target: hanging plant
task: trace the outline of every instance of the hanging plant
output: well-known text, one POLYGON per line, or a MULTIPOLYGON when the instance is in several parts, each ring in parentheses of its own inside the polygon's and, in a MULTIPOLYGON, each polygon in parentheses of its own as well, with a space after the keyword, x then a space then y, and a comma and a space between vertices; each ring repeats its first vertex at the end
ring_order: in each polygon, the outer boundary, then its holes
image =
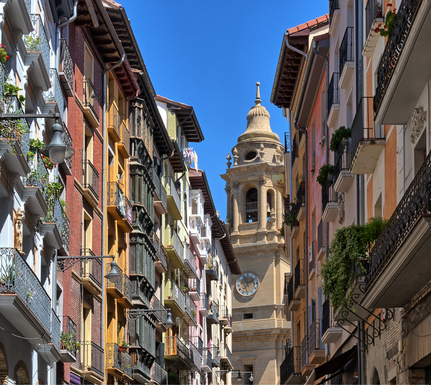
POLYGON ((351 137, 351 129, 344 126, 340 126, 333 134, 331 138, 330 145, 330 150, 334 152, 337 150, 339 145, 343 139, 347 139, 351 137))
POLYGON ((331 243, 329 251, 329 258, 323 264, 320 274, 323 278, 323 293, 328 296, 334 309, 334 312, 343 307, 350 307, 353 303, 353 293, 356 271, 359 270, 362 274, 366 274, 365 264, 368 262, 368 253, 375 241, 383 231, 388 221, 378 217, 372 219, 365 225, 353 225, 336 230, 335 235, 331 243))
POLYGON ((319 173, 316 179, 317 179, 317 182, 323 187, 327 179, 331 179, 331 181, 335 171, 335 169, 334 165, 329 164, 325 164, 320 168, 319 173))

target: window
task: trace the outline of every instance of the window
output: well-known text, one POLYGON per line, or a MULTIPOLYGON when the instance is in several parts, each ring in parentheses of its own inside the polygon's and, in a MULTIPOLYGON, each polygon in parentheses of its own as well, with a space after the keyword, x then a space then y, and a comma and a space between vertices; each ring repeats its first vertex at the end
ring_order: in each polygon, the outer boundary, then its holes
POLYGON ((253 318, 253 313, 245 313, 244 312, 243 317, 244 320, 249 319, 253 319, 254 317, 253 318))
POLYGON ((246 195, 246 222, 250 223, 253 222, 257 222, 258 220, 258 195, 257 190, 256 188, 252 188, 250 189, 249 189, 246 195))

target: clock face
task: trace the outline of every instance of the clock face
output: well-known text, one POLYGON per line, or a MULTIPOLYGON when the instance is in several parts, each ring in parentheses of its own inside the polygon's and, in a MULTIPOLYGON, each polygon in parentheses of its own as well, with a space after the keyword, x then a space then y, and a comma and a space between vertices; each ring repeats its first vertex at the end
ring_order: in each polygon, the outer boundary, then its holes
POLYGON ((237 290, 241 295, 246 296, 251 296, 257 291, 259 283, 258 277, 251 273, 246 273, 244 274, 238 278, 236 285, 237 290))

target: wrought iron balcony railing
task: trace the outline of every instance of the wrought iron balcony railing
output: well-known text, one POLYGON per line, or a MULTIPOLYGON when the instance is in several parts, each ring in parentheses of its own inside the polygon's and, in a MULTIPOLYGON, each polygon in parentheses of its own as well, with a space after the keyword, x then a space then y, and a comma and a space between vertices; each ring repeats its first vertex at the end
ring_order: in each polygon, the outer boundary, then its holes
POLYGON ((372 26, 373 26, 374 20, 377 17, 382 17, 382 0, 368 0, 368 1, 365 8, 365 36, 367 36, 372 26), (378 11, 379 6, 380 7, 380 11, 378 11))
POLYGON ((181 202, 178 191, 177 190, 175 186, 175 184, 172 178, 169 178, 168 187, 169 187, 168 191, 168 195, 172 196, 175 203, 179 211, 180 213, 181 211, 181 202))
POLYGON ((96 373, 102 376, 104 375, 103 371, 104 367, 104 350, 97 344, 93 341, 86 341, 81 344, 80 352, 81 366, 88 370, 94 371, 96 373))
POLYGON ((317 247, 318 253, 324 247, 326 247, 326 230, 325 221, 324 223, 322 219, 319 223, 317 231, 317 247))
POLYGON ((288 295, 288 289, 289 281, 291 276, 290 273, 285 273, 284 282, 284 295, 288 295))
POLYGON ((167 286, 165 292, 167 299, 165 296, 165 299, 170 300, 174 300, 182 310, 185 310, 185 296, 175 282, 171 280, 167 281, 167 286))
POLYGON ((154 374, 153 377, 157 384, 162 385, 166 385, 168 382, 168 375, 166 371, 156 362, 154 362, 153 365, 153 370, 154 374))
POLYGON ((77 348, 76 343, 76 331, 77 333, 76 325, 73 321, 69 316, 63 316, 62 321, 62 331, 60 339, 61 349, 67 350, 76 358, 76 352, 77 348))
POLYGON ((83 187, 88 189, 92 192, 96 199, 99 199, 99 174, 98 172, 90 160, 84 160, 83 163, 83 187))
POLYGON ((153 313, 157 319, 158 319, 161 324, 166 324, 167 318, 167 312, 163 310, 165 310, 165 308, 161 303, 158 298, 154 295, 152 298, 153 301, 152 305, 152 309, 155 310, 159 310, 161 311, 156 311, 153 313))
POLYGON ((286 355, 280 367, 280 383, 284 385, 290 376, 296 373, 300 373, 302 368, 301 361, 301 346, 296 346, 292 347, 287 347, 286 351, 286 355))
MULTIPOLYGON (((89 278, 93 280, 97 284, 101 287, 102 285, 102 263, 100 259, 95 258, 87 261, 88 262, 82 261, 82 278, 89 278)), ((95 256, 92 250, 88 248, 84 248, 86 249, 81 249, 80 255, 83 256, 87 255, 91 256, 95 256)))
POLYGON ((64 249, 67 251, 69 250, 69 243, 70 223, 68 218, 62 206, 58 197, 56 196, 54 199, 54 204, 52 210, 52 219, 54 223, 56 223, 61 235, 64 249))
POLYGON ((129 137, 130 137, 128 128, 124 121, 121 123, 120 130, 121 128, 121 137, 120 142, 124 147, 128 154, 129 152, 130 154, 130 141, 129 137))
POLYGON ((60 349, 61 329, 61 322, 54 309, 51 309, 51 327, 50 331, 53 343, 53 344, 60 353, 60 349))
POLYGON ((60 45, 60 55, 59 72, 60 78, 63 84, 68 84, 64 88, 68 96, 73 96, 73 78, 74 64, 69 48, 65 39, 59 39, 60 45))
POLYGON ((206 293, 201 293, 200 304, 200 308, 202 308, 206 309, 207 312, 209 312, 210 301, 206 293))
POLYGON ((375 93, 373 107, 375 116, 378 112, 381 104, 402 53, 407 41, 409 40, 409 33, 415 22, 416 17, 423 0, 403 0, 400 5, 397 11, 397 16, 395 20, 393 28, 389 36, 382 56, 379 65, 377 72, 377 83, 375 93))
POLYGON ((327 99, 328 97, 328 110, 327 112, 329 116, 329 114, 333 105, 335 104, 339 104, 340 103, 339 94, 339 73, 335 72, 332 75, 330 83, 329 83, 327 99))
POLYGON ((106 346, 106 364, 107 368, 113 368, 117 369, 121 371, 121 358, 119 349, 119 345, 115 343, 108 343, 104 346, 106 346))
MULTIPOLYGON (((120 267, 118 267, 119 272, 119 276, 116 282, 112 282, 109 280, 107 280, 107 285, 106 283, 107 288, 115 288, 121 293, 124 295, 124 285, 125 275, 120 267)), ((106 263, 106 270, 109 271, 110 267, 110 262, 108 263, 106 263)))
POLYGON ((0 250, 0 277, 1 281, 0 288, 0 293, 4 294, 11 293, 15 293, 40 322, 47 332, 51 332, 51 301, 40 281, 16 248, 6 248, 2 247, 0 250))
POLYGON ((46 187, 49 181, 49 174, 47 169, 45 165, 39 152, 38 152, 36 156, 35 163, 31 171, 26 180, 26 185, 38 187, 44 197, 46 197, 46 187))
POLYGON ((329 0, 329 13, 330 25, 332 22, 333 16, 336 9, 339 9, 339 0, 329 0))
POLYGON ((326 207, 329 203, 333 203, 338 202, 338 200, 337 193, 335 192, 332 179, 326 179, 322 187, 322 213, 324 212, 326 207))
POLYGON ((116 206, 122 217, 125 218, 126 216, 126 212, 124 203, 125 201, 123 192, 118 183, 119 182, 108 182, 108 190, 107 194, 108 202, 108 206, 116 206))
POLYGON ((293 165, 297 157, 298 158, 299 156, 299 150, 298 152, 299 146, 299 137, 298 133, 296 133, 293 138, 292 143, 291 162, 293 167, 293 165))
POLYGON ((299 259, 295 267, 294 276, 294 285, 295 293, 299 286, 301 285, 305 285, 304 269, 303 262, 304 264, 304 260, 303 259, 299 259))
POLYGON ((312 320, 312 322, 309 328, 309 350, 308 354, 311 355, 311 354, 314 350, 319 349, 318 339, 317 338, 319 335, 319 323, 315 321, 317 320, 312 320))
POLYGON ((301 348, 302 366, 303 366, 308 363, 308 342, 309 344, 308 338, 309 337, 305 336, 302 341, 301 344, 301 348))
POLYGON ((353 61, 354 56, 353 53, 353 35, 354 37, 353 31, 353 27, 347 27, 343 38, 339 48, 339 74, 342 74, 346 62, 353 61))
POLYGON ((189 279, 189 287, 191 292, 196 292, 199 296, 201 292, 201 282, 199 278, 191 278, 193 279, 189 279))
POLYGON ((171 228, 170 232, 170 236, 168 240, 168 245, 173 247, 178 255, 181 260, 184 254, 184 246, 179 237, 176 231, 172 228, 171 228))
POLYGON ((323 304, 322 309, 322 336, 324 335, 327 330, 330 326, 330 302, 328 298, 323 304))
POLYGON ((117 137, 117 138, 121 138, 121 128, 120 130, 121 124, 121 117, 117 107, 115 104, 112 104, 109 113, 109 121, 108 125, 110 130, 112 129, 117 137))
MULTIPOLYGON (((66 125, 63 120, 63 128, 62 139, 66 146, 73 148, 73 142, 69 132, 66 125)), ((68 158, 65 158, 64 162, 60 165, 64 165, 63 164, 68 167, 65 171, 66 175, 71 175, 72 171, 72 157, 68 158)))
POLYGON ((156 169, 152 167, 151 170, 151 175, 153 183, 155 186, 155 191, 165 209, 167 208, 167 193, 165 188, 161 182, 159 175, 157 173, 156 169))
POLYGON ((188 315, 193 319, 196 324, 196 318, 197 313, 196 315, 197 308, 194 302, 190 297, 188 293, 185 293, 185 310, 188 315))
POLYGON ((28 35, 23 35, 23 40, 25 45, 28 52, 33 51, 37 51, 41 52, 44 63, 46 67, 47 73, 50 68, 50 49, 46 33, 46 31, 41 18, 41 15, 37 14, 31 14, 31 19, 33 27, 33 31, 28 35))
POLYGON ((429 186, 431 185, 431 152, 430 152, 397 206, 379 238, 375 241, 374 245, 369 254, 370 263, 368 273, 365 277, 365 287, 366 291, 375 282, 377 278, 394 256, 397 251, 409 236, 411 231, 423 215, 429 215, 431 211, 430 203, 431 199, 431 195, 429 186))
MULTIPOLYGON (((130 375, 127 373, 132 378, 131 373, 132 371, 136 373, 136 372, 140 372, 144 374, 149 378, 153 377, 152 376, 152 366, 149 362, 148 357, 138 350, 133 350, 130 355, 131 359, 131 364, 130 369, 125 368, 125 369, 130 370, 130 375)), ((126 359, 123 359, 123 361, 127 361, 127 357, 126 359)))
POLYGON ((351 139, 343 139, 340 143, 337 149, 334 154, 334 174, 333 179, 335 183, 339 176, 342 171, 349 171, 352 159, 351 139))
POLYGON ((288 305, 290 304, 294 297, 294 281, 293 276, 289 276, 289 279, 287 287, 287 294, 288 298, 287 301, 288 305))
POLYGON ((158 236, 153 231, 153 245, 156 251, 156 257, 158 261, 162 264, 165 270, 167 269, 167 253, 165 249, 158 236))
POLYGON ((55 68, 49 68, 49 75, 51 83, 51 87, 46 91, 43 92, 43 96, 45 103, 50 102, 56 102, 60 112, 62 118, 64 111, 64 99, 57 71, 55 68))
POLYGON ((92 112, 96 119, 99 120, 99 109, 100 97, 91 79, 84 79, 83 82, 83 86, 84 90, 83 97, 84 97, 83 104, 84 108, 89 108, 92 112))

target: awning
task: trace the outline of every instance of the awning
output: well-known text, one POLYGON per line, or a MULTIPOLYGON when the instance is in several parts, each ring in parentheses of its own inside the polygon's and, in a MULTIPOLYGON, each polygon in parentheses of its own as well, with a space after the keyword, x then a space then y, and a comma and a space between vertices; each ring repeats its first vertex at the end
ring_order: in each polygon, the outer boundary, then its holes
POLYGON ((326 375, 334 374, 345 366, 357 353, 357 347, 356 345, 349 350, 332 359, 326 363, 319 366, 315 369, 315 378, 318 379, 326 375))

